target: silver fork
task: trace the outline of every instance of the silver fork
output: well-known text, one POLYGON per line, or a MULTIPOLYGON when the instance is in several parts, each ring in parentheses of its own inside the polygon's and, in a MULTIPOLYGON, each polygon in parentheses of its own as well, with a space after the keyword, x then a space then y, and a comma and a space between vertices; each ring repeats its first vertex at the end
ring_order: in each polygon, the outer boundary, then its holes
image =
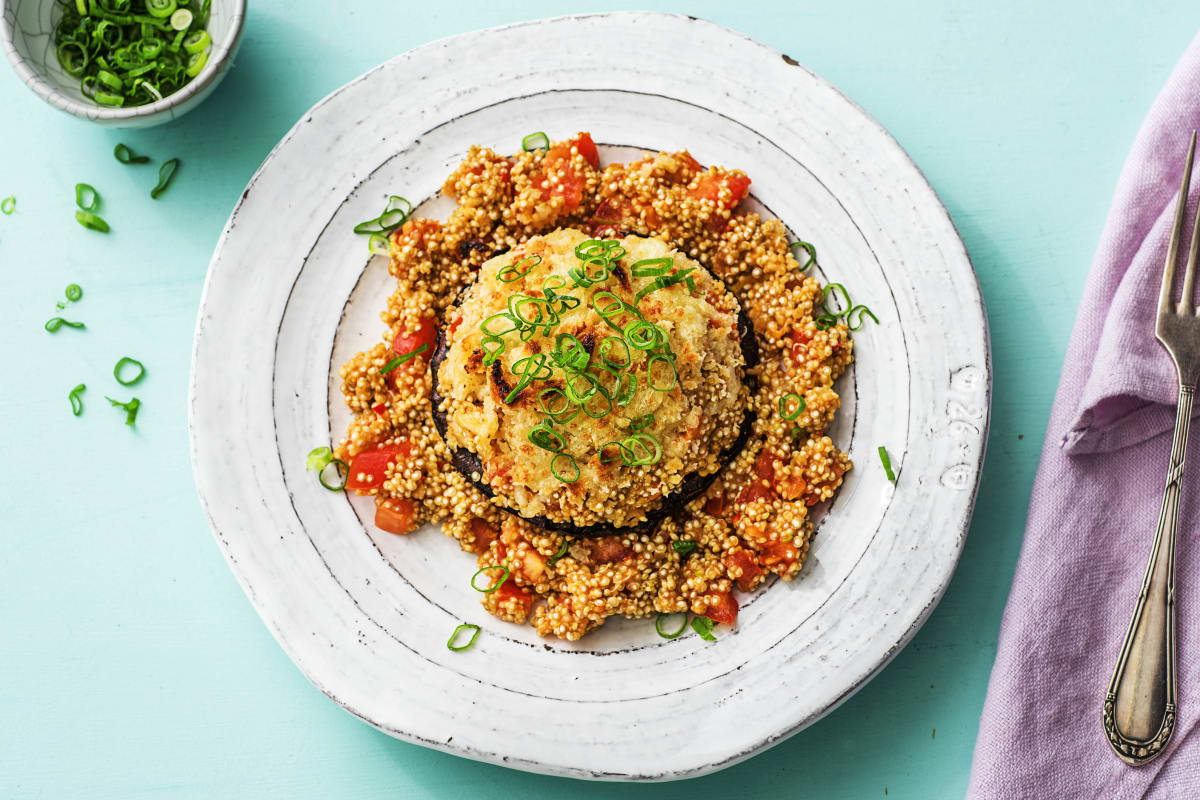
POLYGON ((1193 131, 1169 243, 1157 312, 1155 336, 1175 361, 1179 382, 1177 414, 1164 493, 1151 554, 1132 618, 1105 699, 1102 716, 1104 730, 1115 754, 1127 763, 1140 766, 1163 752, 1174 730, 1176 713, 1176 660, 1174 590, 1174 566, 1182 481, 1193 401, 1200 372, 1200 320, 1192 301, 1200 236, 1200 212, 1194 223, 1180 301, 1173 301, 1173 285, 1196 145, 1196 135, 1193 131))

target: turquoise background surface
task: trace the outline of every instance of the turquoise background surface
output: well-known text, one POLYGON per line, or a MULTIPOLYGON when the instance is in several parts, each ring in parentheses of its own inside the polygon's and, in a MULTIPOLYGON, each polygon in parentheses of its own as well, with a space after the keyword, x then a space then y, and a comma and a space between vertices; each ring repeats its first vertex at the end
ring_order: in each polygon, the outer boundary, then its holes
POLYGON ((655 8, 701 16, 747 33, 789 54, 833 82, 887 126, 927 175, 959 227, 980 277, 989 313, 996 370, 991 439, 974 522, 958 574, 925 628, 882 674, 828 718, 757 758, 713 776, 667 785, 622 787, 529 775, 460 759, 393 740, 350 717, 310 685, 275 644, 226 567, 198 506, 189 463, 185 402, 195 313, 209 256, 229 212, 251 174, 274 144, 313 102, 375 64, 430 39, 552 13, 605 10, 594 5, 480 1, 426 4, 254 0, 237 66, 209 101, 182 120, 145 132, 106 131, 52 110, 0 67, 0 196, 17 195, 17 213, 0 219, 0 331, 3 335, 0 496, 0 796, 72 798, 183 797, 663 797, 957 798, 963 795, 1004 603, 1019 549, 1028 495, 1069 329, 1120 166, 1149 104, 1195 31, 1195 3, 1058 2, 966 3, 652 3, 655 8), (143 360, 149 375, 135 390, 144 404, 135 430, 102 397, 129 397, 111 378, 112 365, 124 354, 143 360), (119 140, 157 159, 182 158, 175 184, 160 200, 149 200, 157 167, 123 167, 110 154, 119 140), (81 180, 100 189, 112 234, 93 234, 73 222, 73 185, 81 180), (69 282, 82 284, 85 298, 64 314, 89 326, 48 335, 42 327, 69 282), (79 381, 88 384, 84 416, 72 418, 66 394, 79 381))

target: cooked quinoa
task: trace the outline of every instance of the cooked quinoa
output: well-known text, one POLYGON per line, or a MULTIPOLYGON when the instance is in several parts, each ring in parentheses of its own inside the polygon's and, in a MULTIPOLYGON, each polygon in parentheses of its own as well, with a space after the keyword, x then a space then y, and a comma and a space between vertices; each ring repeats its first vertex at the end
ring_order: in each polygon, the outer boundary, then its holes
POLYGON ((569 524, 574 532, 583 526, 630 527, 647 521, 647 512, 663 507, 663 499, 683 490, 686 475, 712 476, 739 437, 750 395, 741 378, 744 365, 737 299, 699 265, 657 239, 632 236, 604 241, 568 227, 533 239, 485 263, 443 326, 445 359, 436 358, 438 418, 448 420, 445 438, 452 449, 462 448, 479 458, 471 477, 495 493, 497 502, 523 517, 569 524), (608 244, 614 257, 606 266, 591 264, 593 277, 612 272, 602 283, 575 285, 570 273, 584 268, 576 250, 608 244), (619 329, 636 321, 646 331, 656 325, 666 341, 654 351, 629 346, 619 329), (520 338, 511 309, 515 301, 526 303, 521 316, 555 321, 520 338), (660 289, 650 272, 687 277, 660 289), (586 402, 571 402, 569 392, 588 392, 586 402), (528 371, 532 379, 523 387, 518 379, 528 371), (612 307, 611 324, 599 312, 612 307))
MULTIPOLYGON (((685 611, 733 624, 738 610, 734 590, 751 591, 773 573, 788 581, 800 571, 813 533, 809 508, 832 497, 851 463, 825 433, 841 403, 832 385, 851 363, 853 345, 844 321, 819 326, 822 286, 794 259, 782 224, 736 208, 750 182, 741 171, 701 167, 687 152, 661 153, 601 169, 591 136, 583 134, 549 148, 507 157, 474 146, 442 188, 459 203, 447 221, 412 218, 390 236, 390 270, 398 285, 381 316, 389 328, 383 341, 350 360, 341 370, 343 393, 355 417, 336 454, 351 464, 349 488, 376 496, 378 526, 402 534, 432 521, 477 557, 477 568, 500 565, 511 572, 495 591, 482 595, 484 606, 497 617, 516 623, 531 622, 540 635, 576 640, 614 614, 634 618, 685 611), (732 292, 753 321, 762 362, 748 370, 746 403, 755 415, 751 439, 702 495, 648 532, 579 540, 544 530, 502 509, 453 468, 449 448, 435 430, 430 410, 432 343, 457 295, 492 257, 518 251, 530 239, 567 227, 604 239, 651 236, 705 267, 732 292), (804 399, 804 412, 789 422, 779 414, 779 400, 792 393, 804 399), (418 354, 389 370, 397 355, 418 354)), ((479 586, 502 577, 496 568, 478 577, 479 586)), ((475 570, 462 565, 463 584, 475 570)))

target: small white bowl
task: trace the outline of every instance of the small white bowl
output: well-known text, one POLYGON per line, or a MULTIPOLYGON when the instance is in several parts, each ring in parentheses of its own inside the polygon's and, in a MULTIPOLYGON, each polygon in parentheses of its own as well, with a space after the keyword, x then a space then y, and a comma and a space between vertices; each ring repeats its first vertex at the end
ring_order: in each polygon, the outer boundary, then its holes
POLYGON ((181 89, 151 104, 131 107, 109 107, 97 105, 82 93, 80 80, 67 74, 59 64, 53 39, 55 26, 61 14, 61 0, 3 0, 3 13, 0 22, 0 42, 8 59, 23 82, 48 103, 71 114, 110 127, 127 128, 155 126, 177 118, 202 102, 220 82, 231 65, 240 42, 246 10, 246 0, 212 0, 207 29, 213 41, 207 64, 201 72, 181 89))

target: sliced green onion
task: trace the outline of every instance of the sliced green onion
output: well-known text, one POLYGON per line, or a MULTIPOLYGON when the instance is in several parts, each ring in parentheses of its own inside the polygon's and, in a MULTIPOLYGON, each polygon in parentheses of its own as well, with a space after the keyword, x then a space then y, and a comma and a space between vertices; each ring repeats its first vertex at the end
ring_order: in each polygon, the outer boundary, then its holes
POLYGON ((119 107, 124 105, 125 101, 125 96, 108 92, 97 90, 91 96, 94 101, 98 104, 111 107, 119 107))
POLYGON ((834 282, 826 285, 822 291, 821 309, 825 314, 836 317, 842 317, 854 306, 844 285, 834 282), (829 302, 831 298, 838 301, 835 307, 830 307, 829 302), (836 297, 840 291, 842 299, 836 297))
POLYGON ((677 638, 685 631, 688 626, 687 612, 675 612, 683 616, 678 629, 672 632, 664 631, 662 626, 663 620, 676 614, 657 613, 655 624, 656 631, 660 637, 670 640, 677 638))
POLYGON ((145 0, 145 4, 147 13, 154 17, 161 18, 169 18, 176 10, 177 4, 176 0, 145 0))
POLYGON ((884 446, 878 446, 879 457, 885 472, 888 482, 896 483, 896 476, 891 464, 889 454, 884 446))
POLYGON ((415 357, 429 349, 429 344, 427 343, 407 353, 398 356, 387 363, 380 371, 380 375, 385 375, 415 357))
POLYGON ((368 242, 368 249, 374 255, 389 257, 390 253, 389 239, 386 234, 375 233, 371 233, 368 242))
POLYGON ((673 266, 673 258, 669 257, 663 257, 661 258, 645 259, 635 262, 631 267, 631 274, 635 277, 654 277, 666 275, 673 266))
POLYGON ((319 471, 324 469, 334 458, 333 451, 329 446, 316 447, 308 453, 306 460, 306 469, 310 471, 319 471))
POLYGON ((622 337, 612 336, 607 336, 599 343, 598 353, 601 360, 605 365, 619 370, 626 369, 632 365, 632 357, 628 343, 622 337), (623 360, 619 361, 610 360, 608 356, 608 351, 619 344, 623 351, 623 360))
POLYGON ((692 619, 691 624, 692 629, 705 641, 713 642, 718 641, 712 632, 714 624, 713 620, 705 616, 697 616, 692 619))
POLYGON ((88 229, 103 233, 109 232, 110 228, 107 222, 96 214, 87 211, 77 210, 75 216, 78 223, 88 229))
POLYGON ((678 373, 673 360, 665 356, 656 354, 649 357, 647 361, 647 382, 651 389, 661 392, 668 392, 675 388, 678 382, 678 373), (655 382, 651 376, 651 368, 653 364, 658 362, 666 363, 670 370, 670 381, 665 383, 662 381, 655 382))
POLYGON ((66 320, 60 317, 53 317, 45 323, 45 330, 52 333, 57 331, 61 327, 65 325, 72 328, 81 329, 86 327, 84 323, 80 322, 74 322, 66 320))
POLYGON ((159 172, 158 183, 150 192, 152 199, 157 199, 169 186, 180 163, 179 158, 172 158, 162 164, 159 172))
POLYGON ((125 424, 129 426, 134 426, 140 405, 140 401, 137 397, 133 397, 130 401, 124 403, 107 396, 105 397, 114 407, 123 408, 126 412, 126 419, 125 424))
POLYGON ((658 441, 652 434, 644 433, 634 433, 622 441, 623 448, 622 455, 628 454, 625 463, 629 466, 639 466, 656 464, 661 460, 662 448, 658 441))
POLYGON ((540 131, 525 136, 522 140, 522 149, 527 152, 537 149, 549 149, 550 142, 546 133, 540 131))
POLYGON ((192 12, 186 9, 177 9, 170 17, 170 25, 172 29, 182 32, 187 30, 191 25, 194 19, 192 12))
POLYGON ((90 60, 87 49, 77 41, 65 41, 58 44, 56 52, 59 63, 69 75, 78 78, 83 76, 90 60))
POLYGON ((550 466, 551 472, 555 478, 564 483, 574 483, 580 476, 580 470, 576 461, 573 456, 565 453, 559 453, 552 458, 550 466))
POLYGON ((75 186, 75 197, 77 206, 82 210, 92 212, 97 211, 100 205, 101 199, 99 194, 91 185, 83 183, 77 183, 75 186))
POLYGON ((544 422, 530 429, 527 435, 527 439, 538 448, 557 454, 562 452, 566 446, 565 438, 552 428, 548 422, 544 422))
POLYGON ((452 651, 464 651, 470 649, 473 645, 478 637, 481 629, 479 625, 463 623, 457 626, 447 642, 448 649, 452 651), (463 644, 458 645, 454 644, 455 640, 463 630, 472 631, 470 638, 463 644))
POLYGON ((146 163, 150 161, 149 156, 135 154, 128 146, 122 143, 118 143, 114 149, 114 156, 121 164, 135 164, 146 163))
POLYGON ((806 399, 795 393, 787 393, 780 398, 778 403, 779 413, 780 417, 787 421, 792 421, 798 418, 806 409, 806 399))
POLYGON ((135 384, 142 379, 145 373, 145 367, 138 361, 129 357, 122 357, 116 364, 113 371, 114 376, 118 383, 124 386, 130 386, 135 384), (137 368, 136 374, 127 379, 122 379, 122 368, 129 364, 137 368))
POLYGON ((212 42, 210 34, 205 30, 201 29, 192 32, 186 36, 182 43, 184 50, 189 53, 197 53, 206 49, 212 42))
POLYGON ((505 404, 511 404, 521 392, 535 380, 543 380, 550 377, 553 373, 551 369, 546 363, 546 355, 540 353, 533 356, 519 359, 513 363, 511 369, 514 375, 520 375, 519 380, 504 399, 505 404))
POLYGON ((820 330, 827 330, 835 326, 839 320, 838 316, 827 314, 822 314, 815 318, 814 322, 816 327, 820 330))
POLYGON ((370 234, 374 233, 389 234, 404 223, 412 212, 412 205, 406 198, 395 195, 390 195, 384 210, 378 217, 359 223, 353 229, 356 234, 370 234))
POLYGON ((807 437, 808 433, 807 429, 801 426, 794 426, 789 433, 789 436, 794 440, 803 437, 807 437))
POLYGON ((543 389, 538 396, 539 407, 554 423, 563 424, 573 419, 580 412, 580 406, 572 403, 563 390, 555 386, 543 389), (555 399, 561 398, 561 403, 555 404, 555 399))
POLYGON ((123 81, 113 73, 102 69, 96 75, 96 79, 113 91, 120 92, 124 87, 123 81))
POLYGON ((810 243, 802 241, 798 241, 789 245, 789 249, 795 250, 799 248, 803 250, 807 255, 807 259, 805 263, 799 266, 799 271, 806 271, 812 264, 816 263, 816 254, 815 247, 810 243))
POLYGON ((546 564, 548 566, 553 566, 562 558, 567 554, 569 541, 565 535, 556 553, 547 559, 546 564))
POLYGON ((623 443, 618 441, 611 441, 600 446, 599 454, 601 463, 610 463, 617 460, 626 461, 632 458, 632 454, 630 454, 623 443), (614 456, 605 455, 605 450, 610 447, 617 447, 617 454, 614 456))
POLYGON ((477 591, 485 594, 494 592, 500 588, 508 579, 510 575, 510 570, 506 567, 499 565, 490 565, 479 569, 471 578, 471 587, 477 591), (476 580, 479 575, 488 571, 498 569, 503 570, 500 578, 489 588, 481 588, 477 585, 476 580))
POLYGON ((678 540, 672 543, 674 550, 681 556, 685 556, 696 550, 697 546, 696 542, 689 540, 678 540))
POLYGON ((521 260, 520 262, 503 266, 497 271, 497 278, 503 282, 513 282, 528 274, 531 270, 542 262, 542 255, 531 255, 521 260))
POLYGON ((655 415, 651 412, 632 419, 630 428, 631 432, 635 433, 639 432, 645 428, 651 426, 655 423, 655 415))
POLYGON ((330 491, 341 491, 346 488, 350 472, 349 466, 345 461, 335 458, 331 458, 318 472, 318 479, 323 487, 330 491), (335 470, 335 476, 340 480, 336 483, 332 483, 328 481, 326 477, 327 471, 329 466, 333 466, 335 470))
POLYGON ((83 406, 81 396, 86 389, 86 384, 79 384, 70 391, 69 398, 72 408, 73 415, 80 416, 83 410, 83 406))
POLYGON ((203 51, 189 54, 185 70, 185 74, 189 77, 196 77, 205 67, 209 56, 206 51, 203 51))
POLYGON ((77 284, 72 283, 67 286, 65 290, 65 295, 68 300, 72 302, 79 301, 82 297, 82 288, 77 284))
POLYGON ((853 307, 846 313, 845 317, 848 328, 852 331, 856 331, 860 329, 864 323, 863 316, 869 316, 877 325, 880 321, 866 305, 858 305, 853 307), (857 311, 857 318, 854 316, 857 311))
POLYGON ((10 215, 14 212, 16 205, 16 197, 11 195, 0 201, 0 212, 6 215, 10 215))

